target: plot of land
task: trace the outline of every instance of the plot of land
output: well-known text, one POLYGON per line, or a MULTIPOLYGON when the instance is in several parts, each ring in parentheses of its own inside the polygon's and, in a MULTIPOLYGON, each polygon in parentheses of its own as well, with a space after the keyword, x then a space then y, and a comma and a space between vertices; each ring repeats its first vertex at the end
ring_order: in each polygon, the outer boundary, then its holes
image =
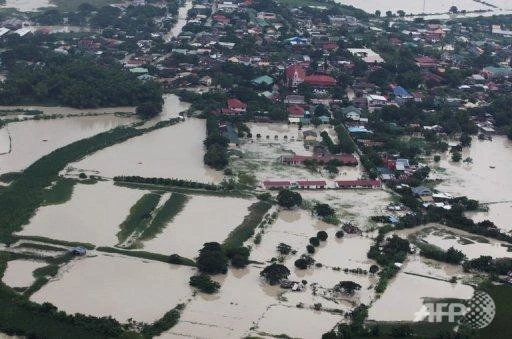
POLYGON ((179 303, 184 302, 191 294, 191 290, 188 284, 188 279, 193 273, 193 268, 156 262, 146 262, 139 259, 109 255, 98 255, 100 256, 83 258, 73 261, 64 268, 57 278, 46 285, 30 298, 34 301, 40 303, 49 302, 66 311, 72 313, 78 312, 96 316, 107 316, 111 315, 118 320, 123 322, 130 318, 140 321, 151 322, 163 316, 164 313, 175 307, 179 303))
POLYGON ((131 207, 145 192, 116 186, 109 182, 99 182, 93 185, 76 184, 71 200, 63 204, 46 206, 40 208, 30 222, 19 234, 24 235, 35 235, 55 239, 68 241, 87 242, 97 245, 114 246, 118 241, 116 234, 119 230, 119 226, 128 214, 131 207))
POLYGON ((248 213, 248 208, 254 201, 242 199, 201 196, 197 195, 190 198, 185 207, 164 229, 157 237, 144 243, 144 250, 152 252, 167 254, 177 253, 182 256, 190 258, 197 256, 199 250, 205 242, 217 241, 221 243, 226 239, 229 233, 239 225, 248 213))

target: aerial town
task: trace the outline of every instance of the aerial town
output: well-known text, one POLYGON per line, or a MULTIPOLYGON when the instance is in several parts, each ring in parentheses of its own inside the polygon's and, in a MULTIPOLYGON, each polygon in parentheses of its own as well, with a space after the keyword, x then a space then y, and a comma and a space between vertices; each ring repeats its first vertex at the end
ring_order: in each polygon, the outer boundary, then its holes
POLYGON ((512 2, 507 0, 394 0, 0 0, 0 338, 512 338, 512 295, 512 64, 512 2))

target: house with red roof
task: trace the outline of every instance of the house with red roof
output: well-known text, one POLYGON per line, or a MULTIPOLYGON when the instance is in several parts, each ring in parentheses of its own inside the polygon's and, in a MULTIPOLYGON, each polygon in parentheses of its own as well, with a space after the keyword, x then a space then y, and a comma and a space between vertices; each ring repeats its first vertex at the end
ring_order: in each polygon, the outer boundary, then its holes
POLYGON ((335 79, 331 76, 327 75, 315 74, 311 74, 313 75, 306 76, 304 80, 304 83, 306 83, 312 86, 319 87, 332 87, 336 85, 336 79, 335 79))
POLYGON ((421 68, 435 69, 437 66, 438 64, 436 59, 426 56, 416 57, 415 59, 417 66, 421 68))
POLYGON ((266 180, 268 181, 264 181, 263 184, 266 189, 286 189, 290 188, 291 184, 291 182, 289 181, 272 181, 266 180))
POLYGON ((222 109, 222 113, 225 114, 232 115, 236 115, 245 113, 247 108, 247 104, 235 98, 229 98, 227 102, 227 108, 222 109))
POLYGON ((327 184, 326 181, 322 180, 305 180, 303 181, 297 181, 299 188, 304 189, 323 189, 325 188, 327 184))
POLYGON ((319 87, 331 87, 336 85, 336 81, 333 77, 328 75, 318 74, 306 75, 306 71, 304 67, 299 63, 286 67, 285 72, 287 83, 289 87, 296 87, 302 83, 306 83, 312 86, 319 87))
POLYGON ((297 105, 292 105, 287 108, 287 111, 291 117, 303 117, 305 113, 305 109, 301 106, 297 105))
POLYGON ((359 179, 357 180, 348 180, 336 181, 336 184, 338 188, 347 189, 353 189, 362 188, 373 189, 381 187, 381 183, 379 180, 365 179, 359 179))

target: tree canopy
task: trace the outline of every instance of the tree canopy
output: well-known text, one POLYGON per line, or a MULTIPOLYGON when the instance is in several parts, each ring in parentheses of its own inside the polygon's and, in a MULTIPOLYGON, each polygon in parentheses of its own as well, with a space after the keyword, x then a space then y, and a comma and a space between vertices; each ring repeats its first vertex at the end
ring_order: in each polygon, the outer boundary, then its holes
POLYGON ((266 267, 260 272, 260 276, 264 277, 269 284, 271 285, 275 285, 279 283, 281 279, 283 279, 287 278, 290 274, 290 270, 285 266, 280 264, 274 263, 266 267))

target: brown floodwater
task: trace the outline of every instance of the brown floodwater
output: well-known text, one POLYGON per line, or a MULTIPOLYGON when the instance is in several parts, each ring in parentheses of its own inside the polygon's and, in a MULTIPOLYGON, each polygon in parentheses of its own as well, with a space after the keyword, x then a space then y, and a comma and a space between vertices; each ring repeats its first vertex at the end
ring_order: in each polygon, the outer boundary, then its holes
POLYGON ((31 120, 11 123, 2 129, 1 145, 0 149, 4 150, 9 149, 9 141, 10 143, 11 153, 0 155, 0 173, 22 170, 43 156, 49 154, 54 150, 81 139, 87 138, 121 125, 127 125, 135 120, 132 118, 126 118, 109 115, 110 116, 90 116, 58 119, 46 120, 31 120), (4 135, 7 131, 10 135, 11 140, 4 135))
POLYGON ((12 260, 7 263, 7 267, 2 279, 5 284, 11 287, 29 287, 33 283, 35 279, 32 273, 35 269, 48 265, 43 262, 39 262, 28 260, 12 260))
POLYGON ((184 6, 180 7, 178 13, 178 19, 176 23, 169 32, 169 33, 164 36, 164 41, 169 41, 173 38, 178 36, 181 32, 183 28, 187 23, 186 19, 188 11, 192 8, 193 4, 191 0, 187 0, 184 6))
POLYGON ((184 302, 191 296, 191 289, 188 285, 188 280, 194 270, 190 267, 173 265, 159 262, 150 262, 135 258, 113 255, 100 254, 96 256, 77 259, 68 264, 62 269, 58 276, 33 295, 30 300, 40 303, 49 302, 70 313, 78 312, 96 316, 111 316, 124 323, 129 317, 137 321, 152 322, 174 307, 179 303, 184 302))
POLYGON ((203 182, 220 182, 223 176, 222 172, 213 170, 207 167, 203 163, 205 128, 205 120, 190 118, 184 122, 165 128, 160 129, 128 140, 95 153, 76 163, 70 164, 71 167, 99 172, 101 176, 112 177, 119 175, 137 175, 148 177, 178 178, 203 182))
POLYGON ((441 161, 440 166, 446 170, 433 173, 431 177, 445 179, 436 188, 457 195, 464 195, 482 202, 506 202, 502 204, 491 204, 488 213, 472 214, 477 220, 488 219, 494 222, 502 229, 507 231, 512 229, 512 224, 509 217, 512 213, 512 181, 509 177, 512 160, 512 142, 503 136, 494 136, 492 141, 481 141, 473 138, 472 146, 463 152, 463 159, 469 157, 473 159, 473 164, 453 163, 447 157, 441 161))
POLYGON ((78 184, 74 187, 72 198, 64 204, 39 207, 35 215, 19 234, 40 236, 67 241, 86 242, 101 246, 114 246, 118 241, 116 234, 119 230, 119 226, 125 219, 129 213, 130 209, 145 192, 144 191, 115 186, 112 182, 100 181, 94 185, 78 184))
POLYGON ((184 257, 193 258, 197 256, 199 250, 204 243, 215 241, 221 243, 226 239, 230 232, 236 228, 243 220, 245 216, 249 213, 248 208, 254 201, 244 199, 203 196, 191 196, 184 209, 166 227, 161 234, 157 235, 154 239, 144 242, 144 250, 157 253, 168 254, 176 253, 184 257))
MULTIPOLYGON (((55 114, 60 115, 69 115, 92 114, 103 114, 126 113, 135 113, 135 107, 128 106, 99 108, 81 109, 69 107, 57 106, 46 106, 30 105, 8 106, 0 106, 0 111, 25 110, 36 110, 44 112, 42 114, 51 115, 55 114)), ((68 26, 69 29, 72 29, 73 27, 68 26)))

